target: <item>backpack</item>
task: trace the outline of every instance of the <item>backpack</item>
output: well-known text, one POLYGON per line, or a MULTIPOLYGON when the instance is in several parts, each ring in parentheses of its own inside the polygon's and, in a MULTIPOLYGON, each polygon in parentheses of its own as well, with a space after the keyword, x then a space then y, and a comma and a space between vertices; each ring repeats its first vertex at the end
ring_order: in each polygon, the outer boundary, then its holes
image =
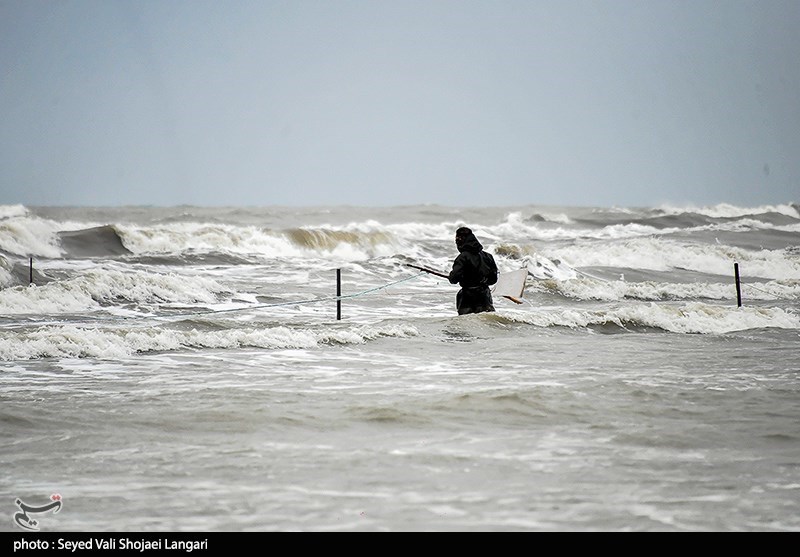
POLYGON ((483 280, 489 285, 494 285, 498 279, 498 269, 492 255, 484 251, 480 251, 480 262, 479 271, 483 280))

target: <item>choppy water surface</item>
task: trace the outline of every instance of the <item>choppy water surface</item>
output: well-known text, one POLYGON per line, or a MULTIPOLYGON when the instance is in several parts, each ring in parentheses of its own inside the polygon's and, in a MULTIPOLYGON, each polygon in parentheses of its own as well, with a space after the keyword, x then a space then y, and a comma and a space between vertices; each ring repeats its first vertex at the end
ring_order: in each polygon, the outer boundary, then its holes
POLYGON ((11 520, 15 498, 41 503, 57 492, 64 498, 62 512, 40 516, 42 531, 229 530, 434 530, 800 530, 800 357, 800 216, 797 204, 754 208, 515 208, 463 209, 432 206, 385 208, 58 208, 0 207, 0 497, 8 503, 4 530, 18 530, 11 520), (454 309, 455 286, 406 266, 412 262, 447 271, 456 254, 452 233, 462 223, 471 227, 503 271, 529 270, 523 305, 496 298, 497 313, 458 317, 454 309), (335 269, 343 273, 342 321, 336 321, 335 269), (737 307, 732 264, 741 267, 743 307, 737 307), (32 256, 35 285, 28 286, 32 256))

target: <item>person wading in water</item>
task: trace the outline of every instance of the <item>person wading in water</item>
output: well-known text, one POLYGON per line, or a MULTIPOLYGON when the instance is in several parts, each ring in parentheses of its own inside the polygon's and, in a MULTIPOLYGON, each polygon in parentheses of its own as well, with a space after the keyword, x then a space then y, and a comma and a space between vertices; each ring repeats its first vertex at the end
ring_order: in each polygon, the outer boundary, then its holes
POLYGON ((458 283, 461 287, 456 296, 456 307, 459 315, 495 311, 489 286, 497 283, 498 269, 492 255, 484 251, 482 246, 469 227, 461 227, 456 231, 455 242, 460 253, 454 261, 453 266, 448 278, 451 284, 458 283))

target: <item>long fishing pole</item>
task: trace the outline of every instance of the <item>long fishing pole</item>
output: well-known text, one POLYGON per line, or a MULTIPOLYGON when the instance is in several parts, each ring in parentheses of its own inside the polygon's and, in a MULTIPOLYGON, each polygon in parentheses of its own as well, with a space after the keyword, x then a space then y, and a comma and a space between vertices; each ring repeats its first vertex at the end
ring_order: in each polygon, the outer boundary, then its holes
MULTIPOLYGON (((440 277, 449 279, 449 275, 442 273, 442 272, 424 267, 411 264, 405 264, 408 266, 440 277)), ((517 304, 521 304, 523 303, 518 297, 506 294, 500 294, 505 298, 517 304)), ((523 287, 521 285, 520 289, 523 287)))
POLYGON ((407 266, 435 275, 440 277, 449 279, 449 275, 443 273, 439 271, 411 264, 406 264, 407 266))

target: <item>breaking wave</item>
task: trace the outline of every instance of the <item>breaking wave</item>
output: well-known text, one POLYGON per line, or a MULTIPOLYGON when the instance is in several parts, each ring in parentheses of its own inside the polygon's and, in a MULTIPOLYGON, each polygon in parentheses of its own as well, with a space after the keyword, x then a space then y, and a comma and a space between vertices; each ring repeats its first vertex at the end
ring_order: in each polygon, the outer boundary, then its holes
MULTIPOLYGON (((583 277, 578 280, 539 280, 532 283, 528 290, 555 293, 574 300, 617 301, 628 299, 645 301, 690 300, 706 299, 711 300, 734 300, 736 296, 734 283, 713 283, 705 282, 673 283, 649 281, 633 282, 614 280, 606 281, 583 277)), ((741 287, 744 299, 764 301, 769 300, 800 299, 800 280, 783 280, 756 283, 743 283, 741 287)))
POLYGON ((613 326, 623 330, 656 329, 672 333, 693 334, 722 334, 755 329, 778 328, 800 330, 800 315, 779 308, 727 307, 712 305, 697 302, 679 306, 652 303, 646 304, 634 304, 601 310, 564 309, 544 308, 528 312, 503 313, 499 318, 511 322, 523 323, 543 327, 592 328, 613 326))
POLYGON ((746 276, 778 280, 800 278, 800 260, 788 257, 785 250, 761 250, 755 251, 718 244, 683 243, 659 237, 649 237, 631 239, 619 242, 584 242, 548 250, 545 255, 551 258, 568 262, 571 267, 590 267, 594 266, 667 271, 674 269, 681 269, 705 273, 732 276, 733 262, 739 261, 746 276))
POLYGON ((24 314, 51 314, 80 312, 114 304, 134 303, 139 304, 182 303, 215 303, 221 295, 231 292, 212 279, 173 274, 165 274, 132 270, 92 269, 71 278, 33 287, 21 286, 0 290, 0 312, 7 315, 24 314))
POLYGON ((338 330, 314 331, 306 329, 295 329, 283 326, 264 328, 231 329, 214 331, 193 329, 187 331, 156 327, 132 329, 114 329, 90 328, 73 325, 43 326, 30 331, 10 333, 0 330, 0 360, 7 361, 49 358, 79 358, 118 359, 138 353, 159 352, 193 349, 224 349, 247 348, 274 349, 310 349, 329 344, 362 344, 382 337, 409 337, 418 335, 417 328, 408 325, 360 326, 338 330))

